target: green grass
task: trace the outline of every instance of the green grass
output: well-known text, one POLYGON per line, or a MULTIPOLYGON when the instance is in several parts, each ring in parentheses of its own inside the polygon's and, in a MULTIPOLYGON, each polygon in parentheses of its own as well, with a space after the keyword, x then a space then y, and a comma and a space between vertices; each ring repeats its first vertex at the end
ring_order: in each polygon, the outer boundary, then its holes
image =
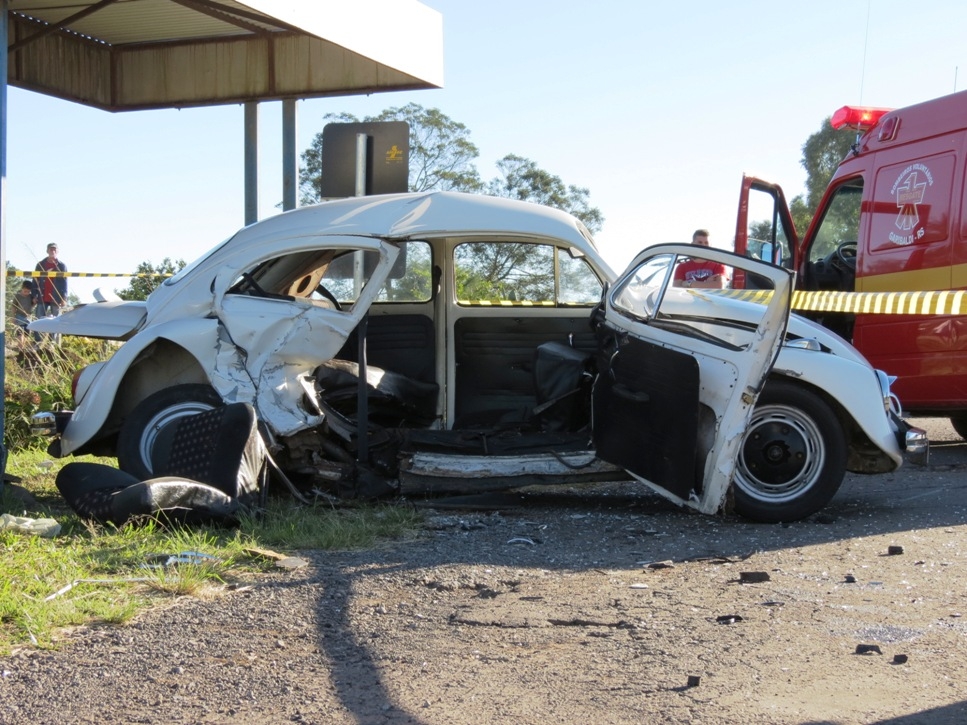
MULTIPOLYGON (((61 524, 61 531, 54 539, 0 530, 0 655, 20 646, 55 647, 63 629, 78 625, 126 622, 145 608, 175 596, 205 596, 221 590, 225 585, 270 568, 271 562, 247 552, 248 548, 267 548, 288 554, 307 549, 365 549, 380 543, 414 536, 422 521, 419 513, 407 507, 389 505, 336 508, 328 504, 302 505, 286 497, 272 498, 264 516, 247 518, 235 529, 204 526, 168 528, 153 520, 140 525, 102 526, 81 520, 65 503, 54 485, 57 471, 72 459, 52 460, 39 447, 15 450, 8 461, 7 472, 22 479, 20 484, 33 498, 25 503, 11 485, 5 485, 0 511, 33 519, 52 518, 61 524), (210 557, 195 563, 158 566, 158 555, 175 555, 184 552, 199 552, 210 557)), ((113 465, 114 460, 85 457, 77 460, 96 460, 113 465)))

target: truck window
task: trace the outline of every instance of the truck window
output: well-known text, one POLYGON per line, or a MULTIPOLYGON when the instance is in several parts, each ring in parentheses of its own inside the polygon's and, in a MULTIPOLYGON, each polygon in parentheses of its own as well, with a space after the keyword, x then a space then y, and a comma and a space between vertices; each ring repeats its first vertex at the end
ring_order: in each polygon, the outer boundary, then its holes
POLYGON ((827 259, 845 249, 854 260, 858 234, 863 187, 863 179, 859 177, 849 180, 838 187, 822 214, 822 218, 814 236, 809 250, 808 261, 813 262, 827 259))

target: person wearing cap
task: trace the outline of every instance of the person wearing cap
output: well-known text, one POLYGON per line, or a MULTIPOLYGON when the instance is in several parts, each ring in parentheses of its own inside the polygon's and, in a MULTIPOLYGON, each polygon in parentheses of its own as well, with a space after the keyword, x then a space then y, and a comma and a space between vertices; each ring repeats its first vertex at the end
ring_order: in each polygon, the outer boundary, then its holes
MULTIPOLYGON (((37 318, 59 315, 61 307, 67 303, 67 278, 56 276, 39 277, 38 284, 38 300, 35 312, 37 318)), ((56 243, 49 243, 47 247, 47 256, 37 263, 35 270, 39 272, 67 272, 66 265, 58 259, 58 247, 56 243)))

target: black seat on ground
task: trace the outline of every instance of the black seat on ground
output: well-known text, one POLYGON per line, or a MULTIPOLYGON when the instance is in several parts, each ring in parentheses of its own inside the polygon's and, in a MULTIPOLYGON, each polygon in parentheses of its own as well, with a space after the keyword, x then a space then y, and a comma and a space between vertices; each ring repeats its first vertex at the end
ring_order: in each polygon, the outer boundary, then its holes
POLYGON ((169 520, 191 523, 211 520, 233 522, 240 513, 263 503, 268 467, 267 453, 258 431, 254 408, 249 403, 234 403, 179 420, 168 450, 159 452, 155 459, 156 477, 143 481, 125 472, 103 464, 76 462, 65 465, 57 475, 56 485, 71 507, 83 518, 119 525, 136 516, 161 516, 169 520))

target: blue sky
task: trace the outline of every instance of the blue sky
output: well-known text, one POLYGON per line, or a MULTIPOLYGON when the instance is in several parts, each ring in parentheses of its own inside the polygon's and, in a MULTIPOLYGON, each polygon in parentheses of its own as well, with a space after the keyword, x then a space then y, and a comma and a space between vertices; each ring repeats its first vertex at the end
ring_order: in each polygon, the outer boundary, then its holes
MULTIPOLYGON (((621 269, 639 249, 661 242, 688 241, 695 227, 709 227, 714 246, 731 247, 741 175, 746 171, 781 183, 789 198, 802 190, 801 145, 826 116, 847 103, 896 108, 967 88, 967 4, 957 1, 827 0, 798 4, 754 1, 653 3, 634 0, 587 2, 422 0, 444 16, 444 89, 303 101, 298 104, 298 146, 300 153, 323 128, 325 113, 346 111, 362 116, 411 102, 438 109, 467 126, 480 152, 477 167, 485 180, 496 174, 495 162, 510 152, 529 158, 567 183, 585 187, 606 221, 596 240, 606 259, 621 269)), ((74 272, 130 272, 142 261, 160 262, 164 257, 194 259, 244 224, 243 167, 243 110, 241 106, 112 114, 10 87, 8 94, 7 259, 18 268, 32 268, 50 240, 59 242, 60 256, 74 272)), ((281 197, 281 103, 260 105, 260 217, 276 214, 281 197)), ((72 290, 87 301, 94 286, 125 287, 127 280, 72 281, 72 290)))

